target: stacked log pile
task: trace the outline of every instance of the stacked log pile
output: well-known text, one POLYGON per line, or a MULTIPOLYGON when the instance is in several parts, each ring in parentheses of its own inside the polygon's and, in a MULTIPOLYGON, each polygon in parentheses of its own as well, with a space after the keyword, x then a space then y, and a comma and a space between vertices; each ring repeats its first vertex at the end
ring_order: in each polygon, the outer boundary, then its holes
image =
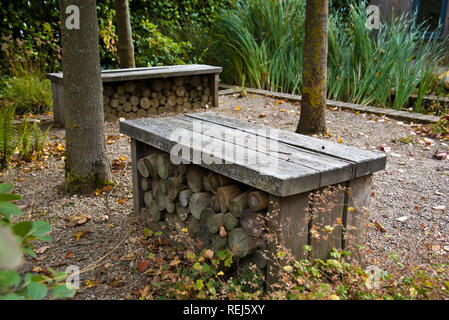
POLYGON ((186 228, 193 239, 198 240, 206 247, 216 251, 228 248, 232 251, 234 255, 254 263, 261 269, 265 268, 266 262, 264 251, 266 248, 264 219, 268 204, 268 196, 265 192, 259 191, 196 165, 173 165, 168 154, 160 151, 154 151, 138 160, 137 165, 138 172, 141 176, 141 188, 144 193, 144 200, 145 206, 140 210, 145 220, 149 219, 153 222, 168 222, 168 225, 186 228))
POLYGON ((115 121, 120 118, 131 119, 144 117, 148 117, 166 112, 188 112, 189 110, 213 107, 214 103, 213 91, 208 76, 192 76, 188 77, 180 77, 161 79, 152 79, 135 81, 115 82, 109 84, 105 84, 103 88, 103 96, 105 120, 110 121, 115 121))

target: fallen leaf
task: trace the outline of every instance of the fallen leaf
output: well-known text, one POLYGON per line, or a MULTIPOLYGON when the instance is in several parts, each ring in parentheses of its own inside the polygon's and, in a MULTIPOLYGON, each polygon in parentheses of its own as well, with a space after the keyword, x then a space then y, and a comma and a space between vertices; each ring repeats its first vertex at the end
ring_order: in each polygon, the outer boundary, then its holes
POLYGON ((123 285, 123 281, 125 277, 122 275, 118 277, 112 281, 111 285, 115 287, 119 287, 123 285))
POLYGON ((386 232, 386 230, 384 226, 380 224, 376 219, 374 222, 374 223, 377 229, 381 231, 382 232, 386 232))
POLYGON ((67 227, 73 227, 75 226, 84 224, 91 219, 91 216, 84 214, 82 214, 78 216, 69 217, 67 227))
POLYGON ((123 204, 127 202, 128 200, 128 198, 120 198, 119 200, 118 198, 118 203, 121 204, 123 204))
POLYGON ((86 230, 76 233, 74 233, 73 236, 77 242, 78 241, 79 241, 81 237, 85 236, 86 234, 92 232, 88 230, 86 230))
POLYGON ((439 160, 446 160, 447 158, 447 153, 445 152, 436 152, 433 156, 434 159, 439 160))
POLYGON ((44 246, 39 248, 35 250, 34 250, 36 254, 42 254, 50 248, 49 246, 44 246))
POLYGON ((240 106, 236 106, 235 109, 236 111, 240 111, 240 106))
POLYGON ((213 258, 214 254, 214 253, 211 249, 207 249, 204 253, 205 254, 203 254, 205 258, 207 258, 211 260, 213 258))
POLYGON ((138 268, 137 268, 139 272, 143 273, 148 267, 150 263, 150 261, 148 260, 143 260, 138 264, 138 268))
POLYGON ((380 150, 386 152, 391 152, 391 147, 388 146, 384 144, 381 144, 379 147, 380 150))
POLYGON ((220 233, 219 231, 220 237, 225 238, 227 236, 227 232, 224 226, 220 226, 220 233))
POLYGON ((128 254, 127 254, 121 257, 120 260, 123 261, 129 261, 134 260, 135 256, 134 253, 130 253, 128 254))
POLYGON ((262 113, 263 114, 259 114, 258 118, 265 118, 266 116, 266 115, 262 113))
POLYGON ((72 253, 71 251, 67 253, 66 256, 67 259, 73 259, 74 256, 73 251, 72 253))

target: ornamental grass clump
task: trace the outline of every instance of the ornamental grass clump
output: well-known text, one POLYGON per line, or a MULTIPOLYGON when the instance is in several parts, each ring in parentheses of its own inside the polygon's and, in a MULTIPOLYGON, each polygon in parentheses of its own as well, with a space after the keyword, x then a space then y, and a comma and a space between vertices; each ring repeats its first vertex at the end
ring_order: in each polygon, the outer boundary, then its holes
MULTIPOLYGON (((401 109, 408 106, 410 95, 418 94, 415 111, 423 111, 422 100, 423 96, 431 92, 437 67, 445 56, 445 41, 429 41, 425 39, 426 29, 424 24, 416 24, 413 16, 404 15, 393 20, 391 25, 381 24, 379 30, 370 30, 366 28, 367 15, 366 10, 367 2, 349 0, 344 14, 330 10, 328 33, 328 98, 342 101, 401 109)), ((240 0, 232 8, 222 11, 216 25, 215 40, 215 49, 210 52, 217 52, 217 62, 224 67, 223 78, 225 82, 239 84, 245 80, 249 87, 292 93, 301 93, 302 56, 305 22, 305 0, 264 1, 260 0, 240 0)))

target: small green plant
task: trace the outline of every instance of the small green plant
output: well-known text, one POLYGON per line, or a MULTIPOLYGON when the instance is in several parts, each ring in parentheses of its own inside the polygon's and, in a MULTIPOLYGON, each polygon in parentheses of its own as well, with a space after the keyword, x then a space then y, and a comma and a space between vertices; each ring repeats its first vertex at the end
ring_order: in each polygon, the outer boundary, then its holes
POLYGON ((150 66, 173 65, 185 64, 188 57, 188 53, 192 46, 189 42, 177 42, 171 38, 164 35, 159 31, 158 27, 147 20, 142 20, 141 24, 142 32, 143 33, 135 35, 136 47, 136 51, 138 54, 136 57, 136 65, 145 67, 150 66))
POLYGON ((3 98, 11 102, 16 108, 16 114, 25 114, 27 113, 38 114, 51 110, 52 106, 52 98, 51 85, 49 80, 40 78, 34 75, 14 77, 7 80, 3 92, 3 98))
POLYGON ((23 221, 16 223, 11 222, 12 217, 17 217, 22 214, 21 209, 11 202, 22 199, 19 195, 11 193, 12 187, 10 183, 0 184, 0 300, 18 300, 29 299, 38 300, 47 297, 50 288, 52 298, 59 298, 72 297, 75 293, 74 288, 68 288, 64 282, 67 276, 65 272, 59 272, 49 269, 52 276, 38 275, 27 273, 22 278, 18 272, 14 270, 22 263, 24 253, 32 257, 36 257, 32 242, 36 240, 43 241, 51 241, 49 234, 51 230, 51 226, 46 222, 42 221, 30 222, 32 221, 23 221))
POLYGON ((31 139, 32 129, 31 131, 31 126, 25 117, 20 129, 19 146, 19 152, 22 156, 25 161, 30 161, 33 153, 33 144, 31 139))
POLYGON ((16 148, 18 143, 17 135, 17 131, 13 123, 15 111, 15 107, 12 105, 4 105, 0 107, 0 164, 2 169, 6 168, 10 159, 16 148))

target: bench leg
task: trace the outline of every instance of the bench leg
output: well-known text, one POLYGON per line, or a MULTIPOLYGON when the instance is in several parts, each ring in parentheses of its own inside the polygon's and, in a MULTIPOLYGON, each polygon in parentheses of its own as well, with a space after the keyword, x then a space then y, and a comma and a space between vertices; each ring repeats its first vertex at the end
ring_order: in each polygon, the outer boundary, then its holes
POLYGON ((343 214, 346 209, 345 201, 346 189, 346 185, 338 185, 333 187, 321 189, 318 193, 314 194, 314 198, 311 204, 311 216, 309 230, 309 243, 311 246, 310 258, 315 259, 325 259, 329 258, 329 254, 332 250, 332 248, 341 249, 342 243, 343 221, 343 214))
POLYGON ((363 259, 363 255, 357 250, 357 246, 366 243, 368 216, 369 217, 368 211, 371 197, 372 175, 368 175, 366 176, 360 177, 348 182, 347 205, 348 210, 344 211, 343 222, 345 226, 342 242, 342 247, 351 251, 353 257, 362 263, 363 259))
POLYGON ((140 210, 144 205, 143 195, 143 191, 141 187, 141 183, 142 177, 139 173, 137 167, 137 160, 145 155, 145 145, 142 143, 134 139, 131 139, 131 152, 132 172, 133 194, 133 208, 134 214, 138 215, 140 214, 140 210))
POLYGON ((212 95, 213 95, 213 107, 218 108, 219 104, 219 97, 218 93, 219 87, 219 74, 217 73, 218 74, 213 74, 209 75, 209 83, 212 95))
POLYGON ((64 96, 64 87, 62 83, 52 82, 51 85, 52 90, 53 106, 53 112, 54 122, 62 127, 65 127, 65 117, 64 96))
POLYGON ((268 219, 267 223, 269 236, 268 247, 267 281, 268 285, 273 284, 277 282, 277 271, 280 266, 275 264, 277 252, 283 250, 277 247, 280 245, 289 250, 296 259, 302 259, 306 257, 303 246, 308 244, 309 195, 306 193, 282 198, 270 195, 269 204, 267 215, 268 219))

